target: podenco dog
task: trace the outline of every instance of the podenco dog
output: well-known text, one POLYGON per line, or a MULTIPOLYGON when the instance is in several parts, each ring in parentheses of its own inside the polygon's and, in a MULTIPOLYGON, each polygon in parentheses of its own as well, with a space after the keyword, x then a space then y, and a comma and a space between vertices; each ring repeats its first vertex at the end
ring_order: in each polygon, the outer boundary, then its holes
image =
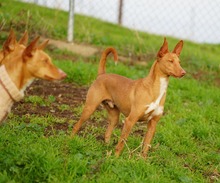
POLYGON ((84 108, 80 118, 73 128, 72 135, 74 135, 78 132, 84 121, 86 121, 101 103, 103 103, 108 113, 108 120, 109 122, 107 130, 105 134, 105 142, 109 142, 113 130, 119 120, 119 115, 121 111, 126 117, 120 138, 116 148, 115 155, 119 156, 122 150, 132 128, 137 121, 147 121, 148 130, 145 136, 143 143, 142 156, 146 157, 153 137, 156 129, 156 125, 163 113, 169 78, 170 76, 179 77, 177 78, 183 77, 186 73, 180 65, 180 61, 179 57, 183 46, 183 42, 181 39, 172 52, 168 52, 168 43, 165 37, 164 42, 157 55, 157 59, 153 64, 147 77, 138 80, 134 80, 115 74, 105 74, 105 68, 106 58, 108 54, 112 52, 114 54, 114 58, 117 59, 117 54, 114 48, 107 48, 103 53, 99 65, 98 74, 97 78, 90 87, 88 91, 84 108))
POLYGON ((49 80, 58 80, 63 79, 67 76, 64 72, 53 65, 51 59, 48 54, 46 54, 43 50, 47 44, 48 40, 44 42, 40 45, 36 45, 40 37, 35 38, 27 47, 18 43, 17 43, 16 39, 13 33, 5 43, 3 47, 3 53, 4 57, 1 61, 0 74, 0 124, 5 119, 11 108, 14 102, 21 100, 23 98, 26 87, 36 78, 44 79, 49 80))

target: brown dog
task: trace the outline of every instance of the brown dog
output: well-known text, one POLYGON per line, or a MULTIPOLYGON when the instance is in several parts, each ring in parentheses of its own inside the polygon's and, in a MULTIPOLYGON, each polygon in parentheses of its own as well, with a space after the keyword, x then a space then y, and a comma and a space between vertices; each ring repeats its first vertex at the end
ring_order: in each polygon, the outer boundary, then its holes
POLYGON ((117 145, 115 155, 119 156, 134 124, 138 121, 148 121, 148 130, 144 139, 142 153, 145 158, 151 145, 150 144, 156 129, 156 125, 163 113, 165 99, 166 97, 166 92, 168 85, 169 76, 179 77, 183 77, 186 73, 180 65, 180 61, 179 56, 183 46, 183 41, 181 40, 176 46, 172 52, 168 52, 168 44, 165 38, 164 42, 157 55, 157 59, 151 68, 148 76, 142 79, 132 80, 122 76, 114 74, 105 74, 105 64, 107 55, 112 52, 116 60, 117 54, 113 48, 109 48, 104 51, 101 58, 97 78, 88 90, 85 106, 79 121, 75 125, 72 132, 73 135, 77 133, 85 120, 87 120, 99 105, 101 103, 103 103, 108 113, 108 120, 109 122, 107 130, 105 134, 105 142, 109 142, 113 130, 119 120, 119 115, 121 111, 126 117, 121 136, 117 145))
POLYGON ((13 103, 14 102, 21 100, 24 94, 24 91, 29 84, 36 78, 44 79, 49 80, 58 80, 63 79, 67 76, 64 72, 53 65, 51 59, 48 54, 46 54, 43 50, 47 44, 48 40, 44 42, 40 45, 36 45, 40 37, 38 37, 34 40, 26 47, 20 43, 25 43, 25 39, 23 39, 18 43, 13 33, 10 34, 8 39, 3 46, 3 57, 1 61, 0 74, 0 124, 7 115, 10 110, 13 103))

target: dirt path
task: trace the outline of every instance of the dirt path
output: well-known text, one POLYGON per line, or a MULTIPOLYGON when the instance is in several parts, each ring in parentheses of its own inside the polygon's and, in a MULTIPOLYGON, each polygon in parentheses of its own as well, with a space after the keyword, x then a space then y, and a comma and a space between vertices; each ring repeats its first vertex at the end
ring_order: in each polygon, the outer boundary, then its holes
MULTIPOLYGON (((101 49, 94 46, 82 44, 70 43, 58 40, 49 39, 49 45, 55 46, 56 47, 62 50, 66 50, 78 55, 80 55, 84 57, 88 57, 93 56, 97 54, 100 54, 101 57, 101 52, 104 50, 99 50, 101 49)), ((132 57, 134 56, 127 57, 120 55, 118 55, 118 60, 121 62, 127 62, 132 63, 132 61, 135 61, 135 64, 141 65, 145 65, 147 64, 146 61, 142 60, 141 56, 140 58, 132 57)), ((148 55, 149 58, 153 57, 153 55, 148 55)), ((44 40, 43 38, 42 40, 44 40)))
POLYGON ((79 55, 81 55, 85 57, 89 57, 96 54, 99 50, 100 49, 93 47, 95 46, 83 45, 72 43, 70 43, 58 40, 54 40, 50 39, 49 44, 53 45, 60 49, 67 50, 79 55))
POLYGON ((60 82, 52 82, 41 80, 36 80, 25 92, 25 98, 21 102, 15 103, 12 109, 13 114, 24 118, 26 123, 30 123, 31 121, 32 115, 41 117, 54 116, 58 121, 62 119, 65 121, 62 123, 54 123, 48 126, 45 130, 45 136, 51 135, 53 130, 62 130, 67 132, 70 124, 69 123, 70 120, 78 120, 79 117, 74 114, 73 109, 83 104, 84 103, 87 91, 87 87, 80 87, 75 84, 60 82), (33 101, 27 101, 27 98, 31 96, 36 96, 45 101, 48 101, 49 96, 53 97, 53 101, 46 105, 42 105, 38 103, 35 104, 33 101))
POLYGON ((80 87, 74 84, 61 82, 52 82, 41 80, 37 80, 26 90, 25 95, 26 98, 30 96, 37 96, 41 98, 46 101, 46 99, 47 101, 49 96, 51 96, 55 97, 54 102, 51 102, 50 105, 46 106, 37 104, 35 105, 31 102, 25 102, 25 99, 20 102, 15 104, 13 108, 13 113, 18 115, 21 116, 25 114, 36 114, 44 116, 48 114, 48 113, 52 113, 56 114, 57 117, 68 117, 66 116, 73 118, 73 114, 71 110, 62 110, 60 106, 63 105, 68 105, 70 109, 76 107, 80 105, 85 101, 85 97, 87 92, 87 88, 85 87, 80 87))

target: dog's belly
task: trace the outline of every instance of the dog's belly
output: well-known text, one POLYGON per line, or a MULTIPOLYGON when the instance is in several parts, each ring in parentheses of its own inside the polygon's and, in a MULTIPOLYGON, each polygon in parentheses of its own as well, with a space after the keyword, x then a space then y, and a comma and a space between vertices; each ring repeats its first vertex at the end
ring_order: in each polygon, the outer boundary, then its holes
POLYGON ((107 107, 112 109, 117 108, 121 113, 127 117, 128 116, 130 112, 130 108, 126 106, 130 106, 128 105, 120 105, 119 103, 115 103, 112 99, 107 99, 105 100, 101 103, 105 106, 109 106, 107 107))
POLYGON ((123 109, 120 110, 120 111, 124 116, 128 117, 128 116, 130 112, 130 108, 129 110, 123 109))
MULTIPOLYGON (((131 109, 131 108, 130 100, 129 99, 124 97, 124 99, 122 100, 111 100, 112 104, 115 104, 114 105, 114 107, 118 108, 118 109, 123 115, 127 117, 130 113, 131 109)), ((111 103, 108 104, 110 104, 109 107, 111 104, 111 103)))
POLYGON ((120 112, 126 117, 128 117, 130 113, 131 110, 130 107, 120 106, 121 105, 116 105, 120 112))
MULTIPOLYGON (((153 102, 149 105, 146 105, 147 109, 145 110, 143 115, 140 117, 138 121, 145 121, 147 122, 153 118, 153 117, 158 116, 163 114, 164 107, 157 104, 158 103, 153 102)), ((130 108, 123 106, 125 105, 121 105, 114 103, 114 101, 112 100, 106 100, 102 103, 113 109, 114 108, 118 108, 121 113, 125 116, 127 117, 130 113, 130 108)))

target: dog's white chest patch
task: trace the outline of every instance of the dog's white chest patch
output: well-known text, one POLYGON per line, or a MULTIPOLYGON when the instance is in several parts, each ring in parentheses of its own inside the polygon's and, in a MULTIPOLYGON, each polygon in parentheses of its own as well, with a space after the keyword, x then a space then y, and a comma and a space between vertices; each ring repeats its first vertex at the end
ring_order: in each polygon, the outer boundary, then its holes
POLYGON ((160 102, 162 98, 166 92, 168 84, 167 80, 165 79, 167 78, 160 78, 160 92, 158 97, 155 101, 151 103, 146 105, 147 109, 146 108, 145 115, 146 115, 150 113, 152 114, 148 117, 148 121, 149 120, 154 116, 161 115, 163 112, 164 107, 162 106, 160 106, 160 102))

